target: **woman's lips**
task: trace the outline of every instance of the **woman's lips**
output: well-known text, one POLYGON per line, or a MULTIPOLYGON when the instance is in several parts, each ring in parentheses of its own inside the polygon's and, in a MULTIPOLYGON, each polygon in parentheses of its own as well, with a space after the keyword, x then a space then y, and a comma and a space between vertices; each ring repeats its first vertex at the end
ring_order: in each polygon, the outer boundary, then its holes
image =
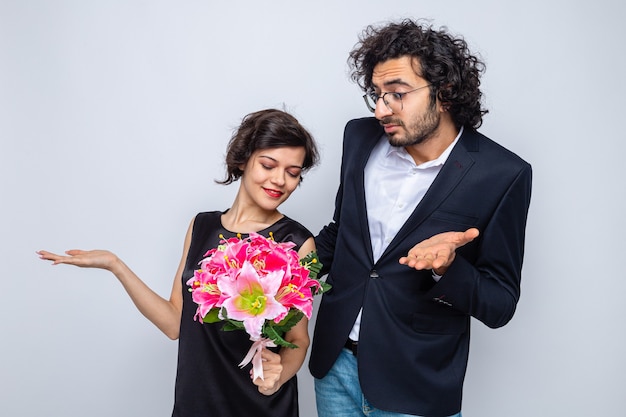
POLYGON ((264 190, 268 196, 272 197, 273 198, 278 198, 282 196, 283 194, 283 192, 271 189, 265 188, 264 189, 264 190))

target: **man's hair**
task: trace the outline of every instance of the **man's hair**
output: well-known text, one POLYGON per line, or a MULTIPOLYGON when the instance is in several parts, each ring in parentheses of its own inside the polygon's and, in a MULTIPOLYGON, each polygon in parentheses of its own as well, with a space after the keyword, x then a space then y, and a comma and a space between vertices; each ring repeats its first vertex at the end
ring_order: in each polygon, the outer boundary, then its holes
POLYGON ((229 184, 239 179, 243 173, 240 167, 246 164, 253 153, 258 150, 285 147, 304 147, 305 155, 301 172, 305 172, 314 166, 319 162, 319 155, 316 144, 312 136, 299 122, 295 117, 284 111, 273 109, 266 109, 246 115, 238 128, 233 134, 228 144, 226 156, 226 179, 216 182, 222 184, 229 184))
POLYGON ((416 58, 421 68, 419 75, 430 84, 431 100, 438 98, 451 115, 457 127, 466 126, 476 129, 482 124, 482 116, 488 112, 481 104, 480 75, 485 69, 484 63, 470 52, 464 38, 451 36, 445 27, 435 30, 431 26, 407 19, 399 22, 395 22, 379 27, 371 25, 364 30, 355 47, 350 53, 348 61, 351 71, 351 78, 366 92, 373 90, 372 75, 376 65, 385 61, 406 56, 416 58))

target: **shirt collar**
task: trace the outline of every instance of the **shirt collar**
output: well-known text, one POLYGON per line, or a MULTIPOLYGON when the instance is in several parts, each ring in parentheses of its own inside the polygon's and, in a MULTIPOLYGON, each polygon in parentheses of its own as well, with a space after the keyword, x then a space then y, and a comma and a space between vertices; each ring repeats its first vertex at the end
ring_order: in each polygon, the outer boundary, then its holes
MULTIPOLYGON (((461 127, 458 134, 450 145, 444 150, 440 156, 433 160, 425 162, 419 165, 420 168, 427 168, 435 166, 440 166, 444 164, 451 152, 454 147, 458 141, 464 130, 464 127, 461 127)), ((408 160, 414 164, 413 160, 404 147, 398 147, 390 145, 388 140, 384 140, 386 148, 385 157, 388 158, 392 158, 397 157, 403 159, 408 160)))

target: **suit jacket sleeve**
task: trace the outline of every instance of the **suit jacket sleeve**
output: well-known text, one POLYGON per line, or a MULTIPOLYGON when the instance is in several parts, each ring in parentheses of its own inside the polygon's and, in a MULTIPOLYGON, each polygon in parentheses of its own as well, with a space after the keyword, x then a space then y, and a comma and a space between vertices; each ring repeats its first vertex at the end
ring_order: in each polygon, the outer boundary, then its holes
MULTIPOLYGON (((464 313, 473 316, 491 328, 501 327, 510 321, 515 311, 520 294, 521 273, 524 249, 526 221, 530 200, 532 175, 531 166, 525 163, 519 166, 519 171, 500 200, 488 223, 482 227, 481 234, 476 244, 472 243, 466 252, 463 247, 458 251, 457 256, 438 284, 433 287, 430 293, 434 301, 443 302, 464 313)), ((475 198, 480 199, 479 189, 475 198)))

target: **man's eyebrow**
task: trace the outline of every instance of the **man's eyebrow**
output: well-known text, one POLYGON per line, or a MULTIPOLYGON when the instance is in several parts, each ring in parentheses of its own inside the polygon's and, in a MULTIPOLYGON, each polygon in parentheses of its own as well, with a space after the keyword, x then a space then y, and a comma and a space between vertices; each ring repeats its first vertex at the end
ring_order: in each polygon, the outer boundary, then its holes
MULTIPOLYGON (((404 86, 411 87, 411 85, 402 79, 398 78, 395 79, 388 80, 383 83, 384 88, 385 87, 401 85, 404 86)), ((372 83, 372 86, 376 88, 377 87, 378 87, 376 84, 372 83)))

